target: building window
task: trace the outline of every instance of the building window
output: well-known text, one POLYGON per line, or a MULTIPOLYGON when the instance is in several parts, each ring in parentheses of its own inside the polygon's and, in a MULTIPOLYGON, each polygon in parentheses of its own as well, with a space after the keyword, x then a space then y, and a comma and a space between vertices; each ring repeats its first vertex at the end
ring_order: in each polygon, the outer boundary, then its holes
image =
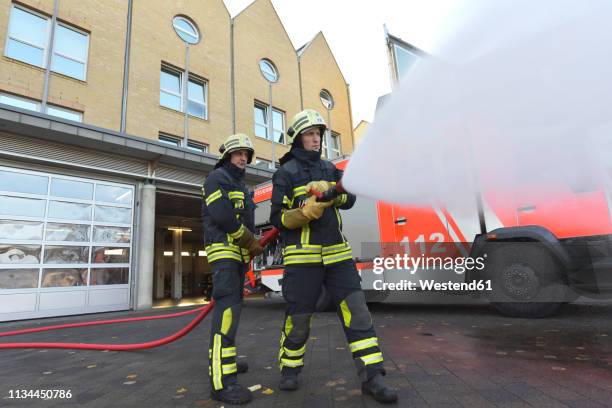
POLYGON ((187 108, 188 114, 194 116, 202 118, 206 118, 205 83, 203 82, 196 82, 194 79, 190 78, 188 83, 187 108))
POLYGON ((173 26, 175 31, 180 38, 187 43, 191 44, 195 44, 199 42, 200 36, 195 24, 187 18, 183 16, 175 16, 173 19, 173 26))
MULTIPOLYGON (((181 147, 183 139, 179 137, 163 133, 160 133, 158 138, 159 142, 175 147, 181 147)), ((202 143, 188 140, 187 147, 190 150, 196 151, 202 153, 207 153, 209 145, 202 143)))
MULTIPOLYGON (((41 103, 31 99, 8 94, 0 93, 0 103, 2 103, 20 108, 38 112, 41 112, 41 103)), ((78 122, 82 122, 82 112, 77 111, 53 105, 47 105, 45 111, 46 114, 78 122)))
POLYGON ((329 110, 333 109, 334 105, 334 101, 329 91, 322 89, 320 92, 320 98, 321 102, 325 108, 329 110))
POLYGON ((181 145, 181 140, 180 138, 160 133, 159 136, 159 141, 164 144, 176 147, 180 147, 181 145))
POLYGON ((188 149, 202 153, 208 153, 210 147, 206 144, 190 141, 188 141, 187 149, 188 147, 188 149))
MULTIPOLYGON (((268 160, 256 158, 255 161, 254 166, 257 167, 265 169, 273 169, 272 166, 272 162, 268 160)), ((275 167, 277 170, 280 166, 279 162, 275 162, 275 167)))
POLYGON ((13 5, 10 19, 5 52, 6 56, 15 59, 46 69, 47 52, 52 52, 51 70, 62 74, 82 80, 86 80, 86 73, 89 35, 66 25, 62 23, 56 23, 54 30, 54 48, 50 51, 50 18, 41 15, 19 6, 13 5))
POLYGON ((266 59, 261 59, 259 65, 260 71, 266 80, 270 82, 274 83, 278 81, 278 71, 275 66, 270 60, 266 59))
POLYGON ((88 36, 74 29, 61 25, 57 25, 55 29, 54 40, 54 46, 52 58, 51 69, 56 72, 85 81, 88 49, 88 36))
POLYGON ((187 94, 184 98, 183 91, 184 72, 168 67, 162 65, 160 77, 160 105, 177 111, 184 112, 184 107, 187 107, 187 114, 207 120, 207 82, 194 76, 190 75, 187 88, 187 94))
POLYGON ((1 103, 28 110, 39 112, 41 111, 41 103, 37 101, 9 94, 0 94, 0 103, 1 103))
MULTIPOLYGON (((268 122, 268 106, 260 103, 256 102, 254 106, 254 114, 255 134, 256 136, 270 140, 267 122, 268 122)), ((283 112, 274 108, 272 114, 274 142, 283 144, 285 143, 284 130, 285 121, 283 112)))
POLYGON ((72 110, 60 107, 57 107, 52 105, 48 105, 46 109, 46 113, 50 115, 70 120, 78 122, 82 122, 82 113, 72 110))
POLYGON ((341 144, 340 135, 332 130, 330 139, 331 145, 331 149, 328 149, 327 137, 322 137, 322 157, 330 159, 334 159, 341 156, 341 144))
POLYGON ((160 82, 160 105, 179 111, 182 111, 181 104, 182 99, 181 94, 181 74, 172 70, 162 67, 160 82))
POLYGON ((48 43, 49 19, 40 16, 13 5, 11 12, 8 37, 5 52, 6 56, 34 65, 43 67, 45 63, 48 43))

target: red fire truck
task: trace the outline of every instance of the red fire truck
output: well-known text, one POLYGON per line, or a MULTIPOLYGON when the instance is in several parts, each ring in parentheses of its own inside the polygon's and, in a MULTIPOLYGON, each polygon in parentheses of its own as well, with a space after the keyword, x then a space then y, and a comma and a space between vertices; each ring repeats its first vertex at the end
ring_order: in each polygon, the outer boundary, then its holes
MULTIPOLYGON (((432 290, 427 282, 435 281, 448 283, 443 289, 458 287, 454 283, 481 283, 472 287, 471 295, 485 296, 496 309, 508 316, 541 317, 552 314, 564 303, 575 300, 580 296, 599 298, 612 294, 612 228, 610 198, 606 187, 593 182, 574 187, 570 181, 551 196, 539 196, 518 206, 500 192, 484 191, 471 202, 448 203, 443 207, 407 207, 359 197, 351 210, 342 212, 345 235, 351 244, 367 300, 371 302, 383 302, 394 288, 405 287, 407 282, 412 282, 412 289, 401 292, 408 300, 414 293, 432 290), (385 268, 382 273, 374 268, 376 258, 414 252, 415 248, 421 248, 421 254, 441 252, 451 256, 485 257, 483 269, 472 268, 462 273, 450 273, 445 270, 417 270, 412 273, 400 268, 385 268)), ((278 242, 270 245, 265 254, 255 261, 254 269, 271 296, 280 294, 283 274, 281 249, 278 242)), ((269 220, 272 185, 269 181, 256 187, 254 194, 257 227, 263 232, 271 228, 269 220)), ((344 169, 349 160, 345 156, 335 161, 337 168, 344 169)), ((327 301, 324 291, 319 306, 327 301)), ((467 293, 462 289, 450 293, 467 293)))

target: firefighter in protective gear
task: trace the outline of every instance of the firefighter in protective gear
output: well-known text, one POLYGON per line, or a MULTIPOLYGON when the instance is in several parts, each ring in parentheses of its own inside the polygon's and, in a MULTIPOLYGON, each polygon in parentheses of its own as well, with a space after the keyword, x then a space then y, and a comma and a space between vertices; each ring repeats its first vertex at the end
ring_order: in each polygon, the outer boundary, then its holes
POLYGON ((252 161, 254 152, 252 143, 248 136, 243 134, 230 135, 220 148, 221 156, 214 169, 206 178, 203 188, 202 216, 204 225, 207 257, 212 268, 213 278, 213 289, 212 296, 216 303, 212 316, 209 355, 209 372, 211 383, 211 398, 231 404, 240 404, 249 402, 252 398, 251 392, 237 383, 237 373, 246 371, 246 364, 237 364, 235 339, 241 311, 244 278, 251 258, 263 252, 254 236, 254 213, 255 205, 247 188, 243 181, 246 165, 252 161))
POLYGON ((270 221, 280 230, 283 245, 284 273, 282 289, 287 305, 284 323, 281 330, 280 347, 278 358, 282 376, 280 386, 281 390, 294 390, 298 388, 298 376, 303 366, 312 315, 323 284, 332 296, 362 384, 362 393, 372 395, 379 402, 393 402, 397 400, 397 393, 385 385, 382 378, 385 373, 383 366, 383 357, 361 287, 359 275, 352 257, 351 247, 342 233, 342 220, 339 210, 349 210, 357 200, 354 195, 345 193, 328 202, 317 202, 314 195, 309 195, 312 189, 322 192, 334 186, 342 178, 342 172, 331 162, 321 159, 321 140, 327 128, 322 116, 314 110, 308 109, 298 113, 293 119, 287 133, 292 148, 280 161, 282 167, 274 174, 270 221))

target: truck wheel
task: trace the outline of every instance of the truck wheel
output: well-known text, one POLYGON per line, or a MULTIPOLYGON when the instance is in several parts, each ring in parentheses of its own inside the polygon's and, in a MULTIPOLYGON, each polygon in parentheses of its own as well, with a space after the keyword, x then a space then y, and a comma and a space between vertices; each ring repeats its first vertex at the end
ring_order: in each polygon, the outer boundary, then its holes
POLYGON ((567 301, 568 289, 565 270, 546 248, 537 243, 527 242, 508 242, 490 252, 485 262, 486 268, 485 274, 486 278, 491 280, 491 291, 485 292, 490 302, 501 314, 512 317, 539 318, 549 316, 556 312, 563 303, 567 301))
POLYGON ((331 296, 325 287, 326 286, 322 286, 320 295, 316 303, 315 308, 315 312, 323 312, 330 311, 334 310, 333 302, 331 296))

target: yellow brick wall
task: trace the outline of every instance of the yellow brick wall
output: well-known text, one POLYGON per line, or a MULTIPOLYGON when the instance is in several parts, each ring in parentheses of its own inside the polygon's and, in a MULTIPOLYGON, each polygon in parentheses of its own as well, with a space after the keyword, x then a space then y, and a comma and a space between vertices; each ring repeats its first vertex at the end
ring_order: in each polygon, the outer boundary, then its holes
POLYGON ((304 108, 310 108, 318 110, 327 121, 327 109, 322 105, 319 95, 322 89, 327 89, 334 99, 334 107, 330 113, 332 130, 340 134, 342 154, 349 154, 353 151, 351 114, 349 105, 350 103, 346 83, 329 47, 323 35, 319 33, 303 51, 300 57, 303 103, 304 108))
POLYGON ((360 143, 370 125, 370 123, 364 120, 363 120, 354 128, 353 132, 354 136, 355 147, 360 143))
MULTIPOLYGON (((59 1, 58 20, 89 33, 89 55, 85 82, 52 72, 50 76, 48 102, 84 112, 83 121, 104 128, 119 130, 120 118, 123 64, 127 7, 127 2, 120 0, 105 0, 103 9, 96 0, 78 0, 78 8, 73 1, 59 1)), ((2 41, 2 57, 0 61, 0 89, 35 99, 41 100, 44 86, 44 69, 10 59, 4 56, 4 47, 6 42, 2 41)), ((51 16, 53 12, 53 0, 24 0, 19 2, 38 12, 51 16)), ((4 41, 8 30, 9 15, 12 3, 5 0, 0 6, 0 31, 4 41)))
MULTIPOLYGON (((254 118, 253 111, 255 99, 268 104, 268 83, 260 72, 258 63, 263 58, 269 58, 275 65, 279 74, 279 81, 273 85, 273 106, 285 112, 285 127, 292 116, 299 112, 300 108, 299 74, 296 53, 278 17, 269 0, 257 0, 234 18, 234 42, 236 109, 236 130, 253 136, 257 156, 267 160, 271 160, 271 142, 262 138, 254 137, 254 118)), ((288 150, 286 146, 276 144, 276 161, 288 150)))
POLYGON ((202 39, 198 44, 190 45, 189 72, 208 80, 208 120, 190 117, 188 125, 190 139, 210 144, 212 154, 217 152, 218 147, 231 131, 230 50, 230 17, 222 0, 149 0, 145 1, 134 1, 127 122, 127 133, 157 140, 160 131, 182 137, 184 126, 184 113, 161 107, 159 102, 161 61, 182 69, 185 69, 185 48, 184 43, 175 32, 172 25, 172 18, 178 14, 187 15, 198 27, 202 39))
MULTIPOLYGON (((159 106, 160 69, 162 61, 184 70, 186 48, 172 27, 172 18, 178 14, 186 15, 196 22, 203 40, 190 48, 190 72, 208 80, 208 120, 190 117, 188 126, 190 139, 209 144, 211 153, 217 153, 217 148, 232 131, 231 64, 231 19, 222 0, 149 0, 133 2, 132 36, 126 133, 157 140, 159 131, 183 137, 184 114, 159 106)), ((322 35, 317 36, 301 56, 303 102, 300 93, 298 58, 296 52, 270 0, 257 0, 234 18, 234 51, 236 130, 253 136, 257 157, 271 160, 271 142, 254 136, 253 104, 255 100, 268 104, 268 84, 259 71, 258 63, 263 57, 272 60, 280 73, 279 82, 273 85, 273 105, 285 113, 285 125, 303 106, 316 108, 327 118, 326 112, 319 101, 319 92, 323 87, 331 92, 336 102, 332 115, 332 128, 341 134, 343 154, 352 151, 350 114, 347 86, 322 35)), ((62 0, 58 15, 60 20, 90 33, 87 79, 83 81, 51 73, 48 102, 84 112, 83 122, 116 131, 120 128, 127 4, 126 0, 62 0)), ((44 69, 9 59, 3 54, 12 2, 6 0, 0 3, 0 90, 42 100, 44 69)), ((49 17, 53 11, 53 0, 23 0, 19 2, 49 17)), ((288 149, 285 145, 276 145, 277 161, 288 149)))

